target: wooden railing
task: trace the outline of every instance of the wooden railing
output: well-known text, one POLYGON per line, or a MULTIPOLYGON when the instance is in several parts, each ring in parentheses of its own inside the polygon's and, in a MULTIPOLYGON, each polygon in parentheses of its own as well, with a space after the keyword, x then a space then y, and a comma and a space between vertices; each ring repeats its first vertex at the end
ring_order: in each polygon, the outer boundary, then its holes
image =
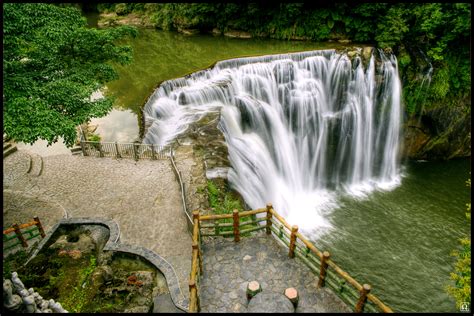
POLYGON ((32 239, 38 236, 45 237, 45 233, 42 225, 38 217, 34 217, 34 220, 30 222, 21 225, 15 224, 11 227, 3 231, 3 237, 4 251, 15 247, 20 244, 25 248, 29 247, 27 241, 32 239), (9 244, 8 246, 5 246, 5 243, 17 238, 18 242, 9 244), (26 229, 30 227, 33 228, 26 229))
POLYGON ((170 146, 161 146, 154 144, 130 143, 106 142, 98 142, 81 140, 80 143, 83 155, 86 156, 119 158, 131 158, 136 160, 141 159, 150 159, 154 160, 161 159, 167 159, 170 154, 170 146))
POLYGON ((190 295, 189 312, 200 312, 199 286, 199 280, 202 273, 202 261, 201 242, 200 227, 199 216, 199 212, 195 211, 193 214, 193 224, 192 247, 192 261, 190 277, 189 286, 190 295))
POLYGON ((198 258, 202 270, 202 262, 200 244, 200 236, 233 236, 234 241, 238 242, 242 234, 264 229, 268 235, 272 234, 284 245, 289 249, 288 254, 290 258, 298 257, 314 274, 318 275, 317 288, 329 286, 345 303, 354 308, 354 312, 359 313, 364 311, 375 312, 394 313, 391 309, 373 294, 370 293, 371 287, 367 284, 362 285, 343 270, 330 258, 330 253, 326 251, 321 251, 300 233, 296 225, 292 226, 268 204, 266 208, 240 212, 234 210, 232 214, 216 215, 204 215, 200 216, 198 211, 193 212, 194 225, 193 242, 193 260, 190 285, 191 301, 199 299, 198 291, 191 291, 191 282, 195 283, 197 278, 194 267, 197 263, 198 258), (241 217, 253 217, 246 221, 241 221, 241 217), (240 227, 250 225, 255 226, 241 230, 240 227), (215 221, 211 224, 200 224, 206 221, 215 221), (256 217, 256 215, 266 213, 265 217, 256 217), (197 251, 194 247, 196 241, 198 245, 197 251), (264 221, 264 225, 257 224, 264 221), (227 221, 222 224, 218 221, 227 221), (195 264, 195 251, 197 256, 195 264))

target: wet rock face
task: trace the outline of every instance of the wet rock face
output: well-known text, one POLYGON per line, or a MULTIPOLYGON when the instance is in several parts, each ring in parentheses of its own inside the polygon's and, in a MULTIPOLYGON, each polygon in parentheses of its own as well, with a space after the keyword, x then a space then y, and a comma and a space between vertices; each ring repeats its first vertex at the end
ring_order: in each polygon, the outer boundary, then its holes
POLYGON ((410 118, 404 125, 404 150, 403 155, 411 159, 444 160, 459 157, 470 157, 471 153, 471 128, 470 105, 458 106, 440 106, 425 112, 423 116, 410 118))

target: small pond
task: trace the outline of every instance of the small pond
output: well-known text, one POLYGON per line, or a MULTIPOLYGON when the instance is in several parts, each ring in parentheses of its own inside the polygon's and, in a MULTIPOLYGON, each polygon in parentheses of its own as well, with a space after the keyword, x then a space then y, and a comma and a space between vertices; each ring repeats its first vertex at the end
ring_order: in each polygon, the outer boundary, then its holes
POLYGON ((70 312, 100 313, 105 312, 139 312, 144 313, 153 311, 154 298, 158 295, 169 293, 165 277, 156 267, 142 258, 130 253, 114 251, 102 251, 104 245, 108 238, 108 230, 100 225, 68 225, 64 227, 59 227, 50 240, 30 262, 25 267, 18 270, 19 276, 27 288, 33 287, 44 299, 54 299, 70 312))

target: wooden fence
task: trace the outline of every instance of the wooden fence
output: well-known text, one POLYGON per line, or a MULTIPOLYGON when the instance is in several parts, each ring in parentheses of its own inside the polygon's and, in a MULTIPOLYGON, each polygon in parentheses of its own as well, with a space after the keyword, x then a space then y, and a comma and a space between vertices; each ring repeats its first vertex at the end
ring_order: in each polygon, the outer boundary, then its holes
POLYGON ((370 285, 366 284, 362 285, 343 270, 330 258, 330 253, 326 251, 320 251, 311 242, 298 232, 298 227, 289 225, 273 208, 269 203, 266 208, 240 212, 234 210, 232 214, 216 215, 206 215, 200 216, 198 211, 193 212, 194 227, 193 238, 193 255, 190 284, 190 312, 195 312, 199 310, 199 289, 196 285, 199 278, 198 263, 202 274, 202 258, 200 244, 201 236, 233 236, 235 242, 240 241, 240 235, 259 230, 265 230, 268 235, 272 234, 284 245, 289 249, 288 255, 292 258, 297 257, 318 276, 317 283, 318 288, 328 286, 347 304, 354 308, 354 312, 359 313, 364 311, 375 312, 393 313, 393 311, 372 293, 370 285), (265 217, 259 217, 255 215, 266 213, 265 217), (208 221, 214 221, 209 224, 200 224, 208 221), (240 229, 244 226, 251 228, 240 229), (243 222, 241 218, 248 218, 243 222), (258 224, 265 221, 264 225, 258 224))
POLYGON ((3 250, 5 251, 15 247, 21 244, 25 248, 29 247, 27 241, 32 239, 38 236, 45 237, 45 233, 42 225, 38 217, 34 217, 34 220, 30 222, 21 225, 15 224, 11 227, 3 231, 3 243, 4 247, 3 250), (10 243, 6 245, 9 241, 14 240, 16 238, 17 242, 10 243))
POLYGON ((170 155, 171 146, 161 146, 154 144, 128 143, 108 142, 99 142, 80 140, 81 148, 84 156, 102 157, 123 158, 131 158, 136 160, 141 159, 150 159, 154 160, 161 159, 167 159, 170 155))
POLYGON ((198 292, 199 290, 199 283, 200 277, 202 273, 202 261, 201 240, 200 227, 199 214, 198 210, 193 213, 193 224, 192 247, 192 262, 189 285, 190 297, 189 312, 195 313, 200 311, 200 301, 198 292))

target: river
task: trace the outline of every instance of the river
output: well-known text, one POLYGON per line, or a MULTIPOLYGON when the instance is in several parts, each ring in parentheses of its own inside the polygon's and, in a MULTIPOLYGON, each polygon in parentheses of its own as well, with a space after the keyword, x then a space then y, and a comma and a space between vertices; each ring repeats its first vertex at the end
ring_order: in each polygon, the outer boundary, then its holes
MULTIPOLYGON (((459 247, 458 239, 470 234, 470 225, 465 216, 466 203, 470 202, 470 191, 465 185, 465 181, 470 175, 470 159, 458 159, 446 162, 418 162, 408 161, 403 164, 402 185, 391 191, 375 191, 362 200, 343 195, 338 198, 338 206, 327 217, 334 229, 314 240, 315 244, 321 249, 330 251, 332 259, 361 283, 370 283, 374 293, 396 311, 407 312, 455 312, 455 302, 445 292, 446 285, 450 283, 449 274, 453 270, 455 261, 449 252, 459 247)), ((187 36, 175 33, 146 29, 140 29, 138 38, 126 41, 134 48, 134 62, 127 66, 117 66, 120 79, 107 84, 107 93, 116 97, 114 109, 107 117, 92 120, 92 124, 98 124, 97 131, 104 141, 132 141, 138 138, 139 131, 137 114, 148 96, 158 83, 205 68, 219 60, 237 57, 329 48, 336 48, 334 43, 319 44, 315 43, 254 39, 233 39, 220 36, 202 35, 187 36)))

